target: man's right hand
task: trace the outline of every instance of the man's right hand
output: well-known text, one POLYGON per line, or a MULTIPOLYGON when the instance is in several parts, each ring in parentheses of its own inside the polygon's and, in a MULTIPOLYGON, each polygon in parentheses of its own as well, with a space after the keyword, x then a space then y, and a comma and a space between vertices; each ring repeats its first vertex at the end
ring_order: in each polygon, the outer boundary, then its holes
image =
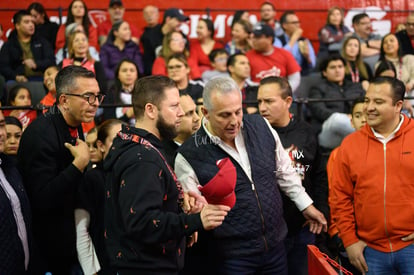
POLYGON ((228 211, 232 210, 231 209, 230 207, 223 205, 217 205, 207 204, 209 205, 205 205, 201 211, 200 215, 203 226, 205 230, 211 230, 221 225, 227 215, 228 211))
POLYGON ((368 271, 368 267, 365 260, 363 253, 364 249, 367 245, 366 243, 360 240, 359 241, 345 248, 348 255, 350 261, 352 265, 353 265, 363 274, 364 274, 368 271))
POLYGON ((74 145, 74 146, 69 143, 64 143, 65 146, 70 152, 74 158, 73 162, 72 163, 82 172, 87 166, 90 160, 90 158, 89 149, 87 145, 83 140, 79 139, 76 140, 76 145, 74 145))

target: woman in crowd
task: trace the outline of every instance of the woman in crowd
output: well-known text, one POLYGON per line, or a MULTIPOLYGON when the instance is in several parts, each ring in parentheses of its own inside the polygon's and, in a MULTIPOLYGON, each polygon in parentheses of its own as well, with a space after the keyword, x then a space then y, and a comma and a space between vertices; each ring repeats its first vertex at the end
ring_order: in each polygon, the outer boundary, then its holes
POLYGON ((250 35, 252 31, 252 26, 250 22, 248 21, 242 20, 238 20, 240 21, 233 22, 232 26, 231 31, 232 40, 227 43, 225 47, 226 51, 231 55, 237 53, 245 53, 249 50, 251 49, 251 44, 250 35))
POLYGON ((372 77, 372 72, 368 64, 363 61, 361 54, 361 47, 359 39, 352 36, 348 36, 344 41, 341 51, 341 56, 345 59, 346 63, 345 72, 345 78, 350 80, 353 82, 360 82, 365 91, 368 88, 369 82, 372 77))
POLYGON ((88 10, 86 4, 81 0, 73 0, 70 4, 68 8, 68 12, 67 19, 65 25, 61 25, 57 34, 56 43, 56 49, 64 48, 65 42, 65 32, 66 26, 70 25, 70 24, 75 22, 83 26, 85 34, 88 38, 90 45, 98 49, 98 40, 97 31, 95 27, 91 23, 88 16, 88 10))
MULTIPOLYGON (((115 83, 110 89, 107 96, 104 101, 104 104, 132 104, 132 93, 135 83, 139 76, 138 68, 135 62, 129 59, 122 59, 115 70, 115 83)), ((104 120, 112 118, 116 118, 128 123, 131 125, 135 125, 135 119, 132 107, 118 107, 116 108, 105 108, 104 113, 104 120)))
POLYGON ((197 40, 191 42, 190 49, 190 56, 195 59, 197 65, 202 75, 205 70, 211 70, 212 68, 208 56, 213 49, 223 48, 223 45, 214 40, 214 25, 212 20, 204 18, 202 18, 198 21, 197 28, 197 40))
POLYGON ((84 32, 75 32, 70 35, 68 42, 68 58, 63 59, 61 66, 63 68, 70 65, 74 65, 81 66, 95 73, 101 91, 106 91, 106 79, 105 75, 104 70, 101 63, 92 58, 89 52, 89 44, 87 36, 84 32))
POLYGON ((21 123, 16 117, 10 116, 6 116, 5 119, 7 136, 6 137, 4 153, 7 155, 16 156, 19 146, 21 135, 22 135, 23 127, 21 123))
POLYGON ((351 32, 344 24, 344 13, 342 8, 335 6, 328 10, 328 14, 327 21, 326 25, 320 30, 318 34, 320 46, 318 56, 318 60, 321 60, 325 58, 330 54, 335 53, 339 53, 343 39, 344 39, 346 34, 351 32))
MULTIPOLYGON (((75 22, 66 26, 65 33, 65 43, 63 47, 64 48, 57 49, 57 51, 55 55, 56 63, 56 64, 60 64, 64 58, 68 58, 69 57, 68 50, 68 42, 71 35, 76 32, 85 32, 83 25, 82 25, 75 22)), ((99 54, 96 48, 90 45, 89 46, 89 53, 94 60, 98 61, 100 60, 99 55, 99 54)))
POLYGON ((381 61, 380 61, 376 67, 375 73, 374 75, 375 79, 377 77, 385 76, 387 77, 391 77, 395 78, 397 74, 396 71, 394 64, 391 61, 385 60, 381 61))
POLYGON ((29 5, 28 10, 32 16, 35 27, 35 33, 40 36, 46 39, 55 50, 56 37, 59 27, 56 23, 50 21, 48 16, 44 7, 40 2, 34 2, 29 5))
MULTIPOLYGON (((399 40, 394 34, 390 33, 383 37, 381 44, 380 55, 379 62, 375 66, 377 70, 381 62, 388 61, 394 65, 396 74, 395 77, 403 82, 406 86, 406 96, 414 96, 414 55, 408 54, 403 56, 402 51, 399 40)), ((413 109, 412 105, 414 102, 414 100, 405 100, 404 103, 403 109, 405 109, 409 115, 413 116, 413 109)))
POLYGON ((102 160, 102 155, 99 151, 96 144, 98 131, 97 132, 97 127, 94 128, 90 130, 85 138, 85 142, 87 145, 89 149, 90 160, 91 168, 95 168, 102 160))
POLYGON ((181 31, 173 31, 164 36, 161 50, 159 56, 155 60, 153 64, 152 71, 153 75, 166 75, 168 74, 167 70, 166 61, 171 55, 181 53, 185 55, 190 65, 193 69, 191 76, 192 79, 196 79, 201 78, 201 74, 198 68, 196 61, 192 57, 191 59, 190 53, 186 47, 186 41, 185 37, 181 31))
POLYGON ((235 23, 241 20, 248 21, 249 21, 249 12, 246 10, 236 10, 233 16, 231 27, 232 28, 235 23))
MULTIPOLYGON (((9 92, 7 106, 29 106, 32 104, 31 99, 31 93, 28 88, 21 85, 17 85, 11 88, 9 92)), ((21 123, 23 127, 23 131, 37 116, 36 110, 24 109, 16 109, 14 110, 4 110, 4 116, 13 116, 17 118, 21 123)))
POLYGON ((113 80, 115 77, 115 69, 117 65, 122 59, 127 58, 131 59, 137 64, 139 69, 139 73, 143 73, 143 69, 142 58, 138 45, 131 40, 131 32, 130 27, 128 22, 124 21, 120 21, 113 24, 112 28, 105 43, 101 48, 100 53, 100 60, 102 64, 105 71, 105 74, 108 80, 113 80))
MULTIPOLYGON (((48 107, 53 106, 56 100, 56 93, 55 80, 56 76, 60 69, 56 66, 51 66, 46 69, 44 73, 44 80, 43 82, 48 92, 43 99, 41 99, 40 103, 45 106, 48 107)), ((46 109, 43 111, 45 112, 48 110, 46 109)))
POLYGON ((378 62, 375 67, 377 67, 380 61, 384 61, 386 60, 392 62, 396 70, 396 78, 404 82, 406 86, 407 93, 411 92, 414 87, 414 55, 409 54, 403 56, 399 41, 397 37, 391 33, 384 36, 382 40, 380 52, 380 58, 378 62))
POLYGON ((184 92, 188 94, 193 98, 194 102, 198 103, 202 101, 202 94, 204 86, 201 81, 194 81, 189 79, 191 69, 188 64, 186 57, 182 54, 174 54, 167 60, 167 64, 168 76, 175 81, 180 92, 184 92))
MULTIPOLYGON (((123 122, 115 119, 111 119, 104 122, 92 133, 93 135, 89 141, 91 156, 91 161, 94 162, 93 168, 88 170, 85 174, 85 179, 84 184, 80 185, 75 213, 75 219, 77 239, 77 246, 78 258, 84 274, 96 274, 99 270, 99 274, 112 274, 109 265, 109 260, 106 253, 104 243, 104 204, 105 192, 104 185, 105 179, 103 169, 103 161, 107 155, 117 132, 121 131, 121 126, 123 122)), ((88 144, 88 139, 89 133, 85 140, 88 144)))

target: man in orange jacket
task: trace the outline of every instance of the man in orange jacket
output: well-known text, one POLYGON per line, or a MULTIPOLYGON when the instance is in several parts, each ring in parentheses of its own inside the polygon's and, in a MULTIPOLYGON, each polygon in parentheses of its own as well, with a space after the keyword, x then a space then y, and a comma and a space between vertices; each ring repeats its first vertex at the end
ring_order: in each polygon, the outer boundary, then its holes
POLYGON ((364 110, 367 120, 367 125, 345 138, 339 149, 335 169, 333 192, 333 215, 351 263, 363 273, 376 274, 414 274, 414 218, 414 202, 411 195, 414 190, 414 182, 412 178, 414 166, 414 121, 401 113, 405 91, 405 87, 402 82, 394 78, 376 78, 370 85, 365 97, 364 110))

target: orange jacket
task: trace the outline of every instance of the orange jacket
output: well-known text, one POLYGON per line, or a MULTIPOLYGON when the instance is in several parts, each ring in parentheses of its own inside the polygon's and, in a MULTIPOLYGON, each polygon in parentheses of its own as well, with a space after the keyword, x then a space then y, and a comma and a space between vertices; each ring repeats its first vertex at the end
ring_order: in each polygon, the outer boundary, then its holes
POLYGON ((346 248, 359 240, 366 242, 369 247, 384 252, 390 252, 399 250, 413 243, 405 242, 400 239, 414 233, 414 121, 404 116, 404 120, 399 130, 395 133, 395 137, 385 144, 377 140, 372 131, 368 125, 346 137, 339 149, 337 159, 334 167, 335 171, 333 189, 333 213, 340 236, 346 248))
MULTIPOLYGON (((333 196, 332 192, 333 180, 335 174, 334 169, 334 167, 339 147, 337 147, 332 151, 328 160, 326 168, 327 172, 328 182, 329 191, 328 202, 332 213, 333 203, 333 196)), ((334 220, 331 212, 330 218, 328 232, 331 237, 336 236, 334 235, 338 234, 338 230, 334 220)))

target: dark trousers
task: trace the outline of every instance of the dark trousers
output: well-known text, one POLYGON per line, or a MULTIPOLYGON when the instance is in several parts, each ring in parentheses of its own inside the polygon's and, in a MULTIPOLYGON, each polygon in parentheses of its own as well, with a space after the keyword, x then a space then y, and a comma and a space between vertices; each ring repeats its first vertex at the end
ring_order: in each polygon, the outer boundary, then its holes
POLYGON ((277 246, 265 252, 247 256, 243 257, 227 259, 220 261, 217 266, 218 270, 215 274, 232 275, 248 274, 267 275, 265 274, 271 275, 275 274, 282 275, 287 275, 287 260, 284 242, 282 240, 277 246))

